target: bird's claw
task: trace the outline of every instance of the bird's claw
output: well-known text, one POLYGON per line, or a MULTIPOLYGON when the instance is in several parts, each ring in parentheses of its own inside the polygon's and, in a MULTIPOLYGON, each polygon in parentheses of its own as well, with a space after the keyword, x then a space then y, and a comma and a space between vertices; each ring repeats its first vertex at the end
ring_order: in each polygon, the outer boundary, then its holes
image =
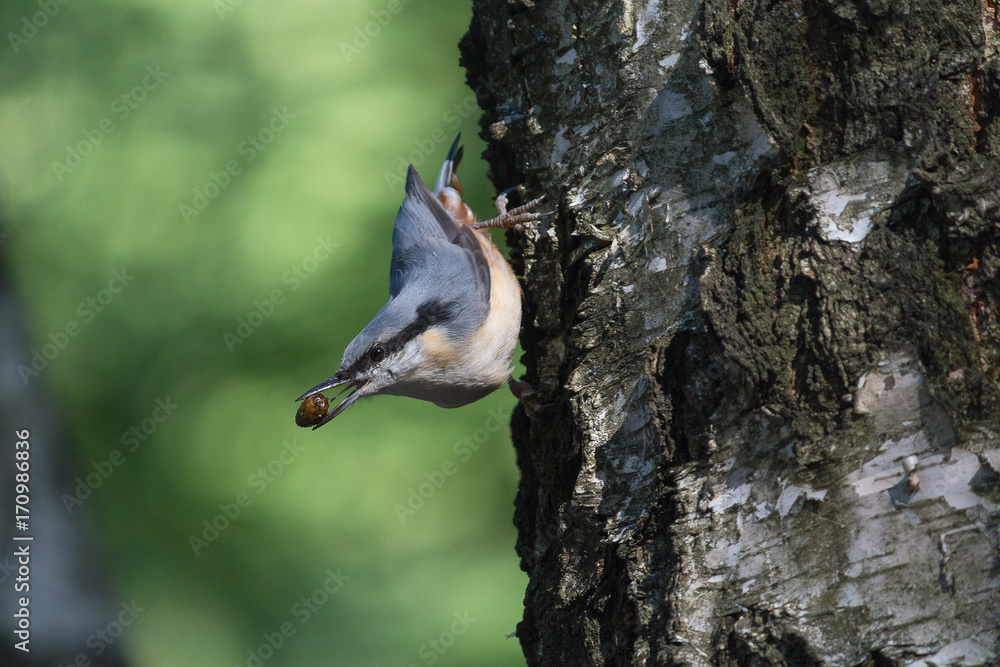
POLYGON ((516 186, 502 191, 495 201, 498 215, 490 220, 476 222, 472 226, 477 229, 490 228, 508 229, 512 227, 522 229, 522 223, 541 219, 552 214, 554 212, 528 212, 544 199, 544 195, 508 211, 507 209, 508 193, 515 189, 523 192, 523 186, 516 186))
POLYGON ((526 381, 516 381, 510 376, 508 383, 512 393, 524 407, 528 417, 534 421, 538 421, 541 413, 549 409, 554 404, 542 404, 537 399, 538 392, 526 381))

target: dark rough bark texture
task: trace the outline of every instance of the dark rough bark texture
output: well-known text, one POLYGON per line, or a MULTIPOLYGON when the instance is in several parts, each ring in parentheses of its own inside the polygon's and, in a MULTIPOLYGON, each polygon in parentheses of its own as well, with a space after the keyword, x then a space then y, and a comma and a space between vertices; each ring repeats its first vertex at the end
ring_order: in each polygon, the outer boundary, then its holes
POLYGON ((806 665, 1000 665, 1000 67, 995 0, 868 0, 551 2, 475 0, 473 23, 461 46, 471 86, 480 93, 492 176, 499 189, 523 182, 558 213, 550 223, 509 236, 526 291, 523 342, 528 378, 551 407, 536 421, 518 413, 512 424, 522 478, 515 513, 521 562, 530 579, 518 634, 529 664, 806 665))

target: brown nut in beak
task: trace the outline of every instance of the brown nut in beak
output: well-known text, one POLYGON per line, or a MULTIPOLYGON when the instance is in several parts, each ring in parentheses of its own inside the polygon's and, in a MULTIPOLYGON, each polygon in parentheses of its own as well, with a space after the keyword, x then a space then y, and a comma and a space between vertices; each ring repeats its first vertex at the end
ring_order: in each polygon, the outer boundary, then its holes
POLYGON ((329 400, 322 394, 313 394, 304 399, 299 407, 295 417, 295 421, 298 426, 305 428, 315 426, 319 422, 327 415, 329 408, 329 400))

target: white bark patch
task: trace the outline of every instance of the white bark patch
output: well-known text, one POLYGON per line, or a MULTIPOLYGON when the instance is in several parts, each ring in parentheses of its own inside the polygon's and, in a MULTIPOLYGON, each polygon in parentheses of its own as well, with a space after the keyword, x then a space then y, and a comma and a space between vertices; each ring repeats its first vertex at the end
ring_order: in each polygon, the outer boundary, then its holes
POLYGON ((856 413, 866 416, 875 431, 882 433, 896 432, 897 440, 918 430, 922 424, 928 428, 927 436, 938 449, 954 445, 955 433, 941 407, 935 403, 926 390, 919 364, 906 354, 898 353, 882 361, 859 379, 854 398, 854 409, 856 413))
POLYGON ((898 441, 887 440, 880 449, 882 453, 866 462, 861 469, 851 473, 845 478, 845 482, 850 485, 858 496, 865 496, 885 491, 895 486, 905 476, 902 466, 903 459, 912 455, 926 453, 929 447, 925 431, 921 431, 898 441))
POLYGON ((845 608, 855 607, 863 605, 864 601, 856 585, 852 583, 848 583, 844 587, 838 600, 838 607, 845 608))
MULTIPOLYGON (((642 212, 644 208, 648 209, 651 196, 658 194, 658 189, 654 187, 643 187, 631 195, 626 206, 626 211, 629 216, 637 216, 642 212)), ((631 225, 619 232, 619 237, 630 240, 636 235, 631 225)))
POLYGON ((684 95, 668 90, 664 90, 660 95, 658 99, 659 107, 659 120, 663 123, 668 123, 686 116, 690 115, 693 111, 690 101, 684 95))
POLYGON ((736 153, 732 151, 728 151, 722 154, 718 155, 712 157, 713 163, 720 165, 728 165, 736 155, 736 153))
POLYGON ((841 194, 835 186, 833 189, 825 192, 823 197, 819 198, 821 233, 827 241, 845 241, 851 243, 856 243, 864 239, 870 231, 872 226, 869 207, 864 207, 862 213, 853 218, 843 215, 844 210, 850 202, 867 200, 867 194, 853 195, 841 194))
MULTIPOLYGON (((989 448, 977 456, 964 447, 940 447, 939 424, 933 417, 919 364, 903 353, 878 363, 859 381, 855 406, 884 438, 875 455, 828 489, 813 489, 801 482, 777 479, 771 471, 728 458, 705 475, 688 474, 677 484, 682 505, 691 519, 685 551, 702 565, 690 596, 699 603, 684 611, 694 615, 721 591, 737 591, 758 605, 781 610, 791 627, 825 650, 831 664, 860 664, 867 652, 841 630, 875 618, 886 619, 889 642, 920 648, 948 644, 934 656, 914 662, 913 666, 990 664, 994 638, 975 636, 977 613, 962 616, 955 609, 995 609, 1000 595, 1000 583, 992 573, 995 549, 987 533, 988 517, 995 514, 998 505, 974 492, 969 483, 985 467, 1000 466, 1000 448, 989 448), (908 472, 920 475, 918 489, 909 487, 908 472)), ((704 617, 697 617, 688 625, 700 641, 711 642, 704 617)), ((775 451, 781 439, 775 434, 770 444, 744 440, 743 450, 775 451)), ((727 613, 740 613, 741 595, 727 605, 727 613)), ((761 419, 761 437, 766 439, 767 422, 761 419)))
POLYGON ((972 492, 969 486, 970 481, 980 468, 978 457, 964 449, 952 448, 948 452, 931 455, 924 459, 918 469, 921 479, 920 489, 913 494, 910 502, 916 502, 925 498, 941 498, 955 509, 966 509, 980 505, 990 511, 998 509, 996 505, 972 492))
POLYGON ((733 506, 745 504, 751 493, 751 484, 747 481, 751 471, 745 468, 735 467, 713 499, 709 502, 709 506, 714 512, 721 513, 733 506))
POLYGON ((659 65, 661 73, 662 73, 672 68, 679 61, 681 53, 673 53, 659 61, 659 65))
POLYGON ((923 385, 923 379, 912 359, 904 354, 898 354, 878 363, 877 368, 859 377, 854 403, 854 411, 860 414, 870 414, 877 411, 890 413, 900 422, 918 419, 921 402, 920 391, 923 385))
POLYGON ((855 412, 868 416, 879 431, 906 429, 923 424, 921 429, 902 437, 886 439, 879 448, 879 453, 845 478, 845 482, 860 497, 884 492, 890 494, 889 502, 911 504, 922 500, 941 499, 954 509, 965 509, 980 505, 992 511, 997 508, 971 491, 969 483, 980 467, 979 457, 959 447, 941 448, 940 442, 950 440, 950 434, 934 433, 943 426, 931 419, 930 400, 925 391, 923 378, 916 363, 906 354, 897 354, 883 361, 859 379, 854 402, 855 412), (911 467, 920 483, 916 489, 909 484, 907 466, 911 467))
POLYGON ((873 227, 876 217, 891 203, 902 186, 907 172, 903 165, 895 166, 873 153, 869 152, 849 159, 813 168, 807 174, 807 188, 809 200, 817 212, 815 223, 822 238, 830 243, 836 241, 859 245, 867 236, 873 227))
MULTIPOLYGON (((786 482, 782 483, 780 492, 775 497, 774 481, 769 475, 765 475, 758 480, 754 479, 754 472, 744 467, 734 466, 722 485, 713 485, 713 497, 708 503, 708 509, 720 514, 732 507, 739 507, 738 522, 741 528, 765 519, 775 513, 782 518, 797 514, 805 501, 823 502, 827 495, 827 490, 816 490, 786 482)), ((727 552, 727 558, 730 559, 738 555, 739 549, 734 550, 731 546, 727 552)), ((738 543, 732 546, 738 547, 738 543)))
POLYGON ((913 491, 900 487, 898 497, 905 497, 905 503, 910 504, 939 497, 954 509, 966 509, 980 505, 991 511, 998 509, 995 505, 971 491, 968 483, 981 467, 978 456, 960 448, 950 448, 943 452, 934 452, 924 430, 899 441, 888 440, 884 444, 879 455, 865 463, 860 471, 852 472, 845 480, 859 497, 889 491, 903 485, 907 476, 902 465, 904 458, 914 455, 918 457, 919 463, 916 469, 921 479, 919 489, 913 491))
POLYGON ((967 667, 992 664, 996 658, 995 643, 995 633, 984 632, 961 640, 950 643, 931 656, 908 663, 906 667, 940 667, 946 665, 950 667, 967 667))
POLYGON ((568 150, 572 145, 570 141, 564 137, 565 133, 569 129, 564 127, 559 130, 556 134, 553 142, 552 151, 550 155, 550 162, 554 165, 560 164, 563 157, 568 150))
POLYGON ((636 18, 635 29, 635 40, 632 46, 632 52, 635 53, 646 43, 649 33, 651 27, 655 27, 660 19, 660 4, 659 0, 651 0, 642 7, 641 12, 636 18))
POLYGON ((791 484, 787 484, 779 496, 775 504, 774 510, 782 517, 786 517, 795 512, 801 507, 803 501, 810 500, 820 502, 826 498, 827 490, 816 491, 811 489, 796 486, 791 484))
POLYGON ((994 473, 1000 473, 1000 449, 991 449, 983 452, 982 456, 987 465, 991 468, 994 473))
POLYGON ((661 257, 656 257, 651 260, 648 266, 649 271, 652 273, 657 273, 666 270, 667 266, 666 259, 661 257))
POLYGON ((571 65, 576 63, 578 59, 576 49, 572 48, 556 60, 556 64, 567 64, 571 65))

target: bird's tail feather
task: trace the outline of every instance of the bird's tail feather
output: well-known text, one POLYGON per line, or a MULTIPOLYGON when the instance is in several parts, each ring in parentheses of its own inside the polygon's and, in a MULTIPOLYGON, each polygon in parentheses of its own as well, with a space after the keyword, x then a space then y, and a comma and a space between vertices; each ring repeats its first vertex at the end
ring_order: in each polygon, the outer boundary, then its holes
POLYGON ((434 195, 438 195, 445 187, 453 186, 452 182, 453 176, 459 165, 463 155, 464 147, 458 145, 461 137, 461 132, 456 137, 445 159, 438 177, 434 191, 434 195))

